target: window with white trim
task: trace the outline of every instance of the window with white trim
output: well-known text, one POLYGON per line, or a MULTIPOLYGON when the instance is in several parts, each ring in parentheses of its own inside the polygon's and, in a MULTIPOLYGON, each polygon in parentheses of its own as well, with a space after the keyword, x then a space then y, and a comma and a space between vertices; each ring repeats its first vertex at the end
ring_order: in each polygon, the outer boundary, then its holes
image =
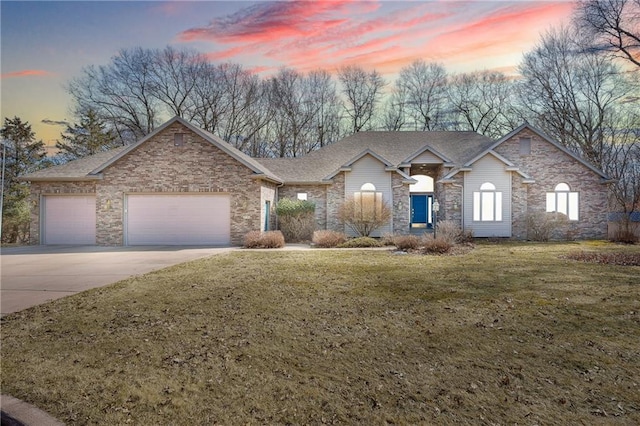
POLYGON ((361 186, 360 191, 354 193, 354 201, 356 201, 357 205, 360 210, 360 214, 378 216, 382 214, 383 202, 382 192, 377 192, 374 184, 370 183, 366 183, 361 186))
POLYGON ((555 188, 553 192, 546 192, 546 212, 556 212, 564 214, 568 217, 569 220, 579 220, 579 197, 578 192, 571 191, 569 185, 565 183, 559 183, 555 188))
POLYGON ((502 192, 496 190, 495 185, 489 182, 485 182, 480 186, 480 190, 473 193, 473 221, 492 222, 502 221, 502 192))

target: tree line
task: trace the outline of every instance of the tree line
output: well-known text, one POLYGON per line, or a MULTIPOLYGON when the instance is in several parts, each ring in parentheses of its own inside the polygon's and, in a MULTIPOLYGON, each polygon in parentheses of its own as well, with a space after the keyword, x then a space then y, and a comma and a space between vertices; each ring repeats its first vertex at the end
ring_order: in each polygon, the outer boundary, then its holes
MULTIPOLYGON (((640 0, 586 0, 579 2, 571 24, 547 31, 532 50, 525 53, 518 69, 521 78, 514 79, 500 72, 487 70, 455 74, 448 72, 443 64, 419 59, 401 69, 394 81, 387 81, 379 72, 356 65, 341 67, 334 75, 325 70, 301 71, 284 67, 273 75, 262 78, 237 63, 213 63, 196 50, 168 46, 163 49, 134 48, 122 49, 105 65, 89 65, 67 84, 76 123, 69 125, 56 145, 61 152, 55 161, 66 161, 138 140, 170 117, 177 115, 220 137, 242 151, 254 157, 296 157, 330 144, 352 133, 365 130, 418 131, 456 130, 477 132, 492 138, 499 138, 526 121, 536 126, 571 150, 601 168, 617 181, 612 190, 612 204, 626 212, 636 210, 640 201, 640 51, 640 0)), ((6 118, 2 136, 12 141, 12 122, 6 118)), ((24 142, 13 141, 13 145, 36 143, 27 137, 24 142)))

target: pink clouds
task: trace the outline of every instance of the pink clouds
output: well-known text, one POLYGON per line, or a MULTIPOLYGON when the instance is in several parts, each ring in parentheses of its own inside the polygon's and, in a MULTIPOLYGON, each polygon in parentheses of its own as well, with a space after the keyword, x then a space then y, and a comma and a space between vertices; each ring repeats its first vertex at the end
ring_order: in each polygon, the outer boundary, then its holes
POLYGON ((19 71, 5 73, 0 75, 0 78, 4 79, 9 78, 27 77, 36 76, 48 76, 52 74, 48 71, 40 70, 21 70, 19 71))
POLYGON ((540 32, 545 30, 559 16, 568 16, 574 6, 569 3, 541 3, 525 3, 505 4, 489 13, 466 22, 462 22, 431 40, 428 46, 435 55, 445 57, 474 56, 502 54, 508 51, 522 52, 522 48, 535 44, 540 32))
POLYGON ((241 10, 227 17, 215 19, 206 27, 194 28, 182 32, 179 36, 180 41, 209 40, 225 43, 245 43, 268 42, 273 40, 311 36, 345 22, 327 17, 330 13, 343 11, 351 1, 296 1, 288 2, 260 3, 241 10))
MULTIPOLYGON (((210 42, 219 48, 207 54, 213 60, 240 60, 244 58, 258 69, 275 69, 279 66, 291 66, 303 71, 320 68, 331 70, 345 64, 357 64, 367 67, 375 67, 382 73, 395 73, 401 67, 418 58, 456 66, 464 62, 480 62, 491 57, 504 57, 513 51, 520 54, 534 45, 540 33, 552 23, 568 17, 573 4, 565 2, 455 2, 403 3, 367 1, 294 1, 290 2, 261 3, 241 9, 233 14, 212 20, 207 26, 189 29, 179 34, 178 39, 184 42, 199 41, 210 42)), ((514 67, 511 62, 505 67, 514 67)))

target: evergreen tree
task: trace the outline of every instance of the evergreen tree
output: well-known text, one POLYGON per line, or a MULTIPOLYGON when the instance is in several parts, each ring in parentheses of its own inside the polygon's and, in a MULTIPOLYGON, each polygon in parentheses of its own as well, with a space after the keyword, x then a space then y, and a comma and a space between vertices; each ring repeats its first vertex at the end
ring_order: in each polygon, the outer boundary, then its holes
POLYGON ((2 193, 2 242, 14 243, 28 241, 30 214, 28 201, 29 191, 28 183, 17 180, 20 176, 34 171, 46 165, 46 153, 44 143, 36 140, 30 124, 22 121, 18 116, 11 119, 5 118, 4 125, 0 131, 2 138, 3 165, 4 169, 2 193))
POLYGON ((66 131, 61 135, 62 141, 57 141, 56 146, 64 160, 69 161, 98 153, 118 146, 115 133, 111 130, 106 129, 106 123, 100 118, 95 110, 90 109, 81 117, 80 124, 68 125, 66 131))

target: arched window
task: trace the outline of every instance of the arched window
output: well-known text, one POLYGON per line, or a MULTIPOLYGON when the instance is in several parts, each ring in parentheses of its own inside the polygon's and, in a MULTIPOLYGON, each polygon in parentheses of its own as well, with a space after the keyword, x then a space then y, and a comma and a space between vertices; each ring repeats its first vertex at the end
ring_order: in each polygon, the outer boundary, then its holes
POLYGON ((496 190, 495 185, 489 182, 485 182, 480 186, 480 190, 473 193, 473 221, 502 221, 502 192, 496 190))
POLYGON ((434 192, 434 180, 432 177, 424 175, 412 175, 411 177, 416 180, 417 180, 417 184, 411 184, 409 188, 410 188, 410 192, 434 192))
POLYGON ((382 192, 377 192, 374 184, 370 183, 366 183, 361 186, 360 191, 354 193, 354 199, 357 208, 361 216, 374 215, 372 216, 380 215, 382 211, 383 201, 382 192))
POLYGON ((360 189, 362 191, 375 191, 376 189, 375 185, 371 183, 366 183, 362 185, 360 189))
POLYGON ((556 212, 564 214, 568 217, 569 220, 579 220, 579 196, 578 192, 572 192, 569 185, 566 183, 558 183, 555 187, 553 192, 546 192, 546 212, 556 212))

